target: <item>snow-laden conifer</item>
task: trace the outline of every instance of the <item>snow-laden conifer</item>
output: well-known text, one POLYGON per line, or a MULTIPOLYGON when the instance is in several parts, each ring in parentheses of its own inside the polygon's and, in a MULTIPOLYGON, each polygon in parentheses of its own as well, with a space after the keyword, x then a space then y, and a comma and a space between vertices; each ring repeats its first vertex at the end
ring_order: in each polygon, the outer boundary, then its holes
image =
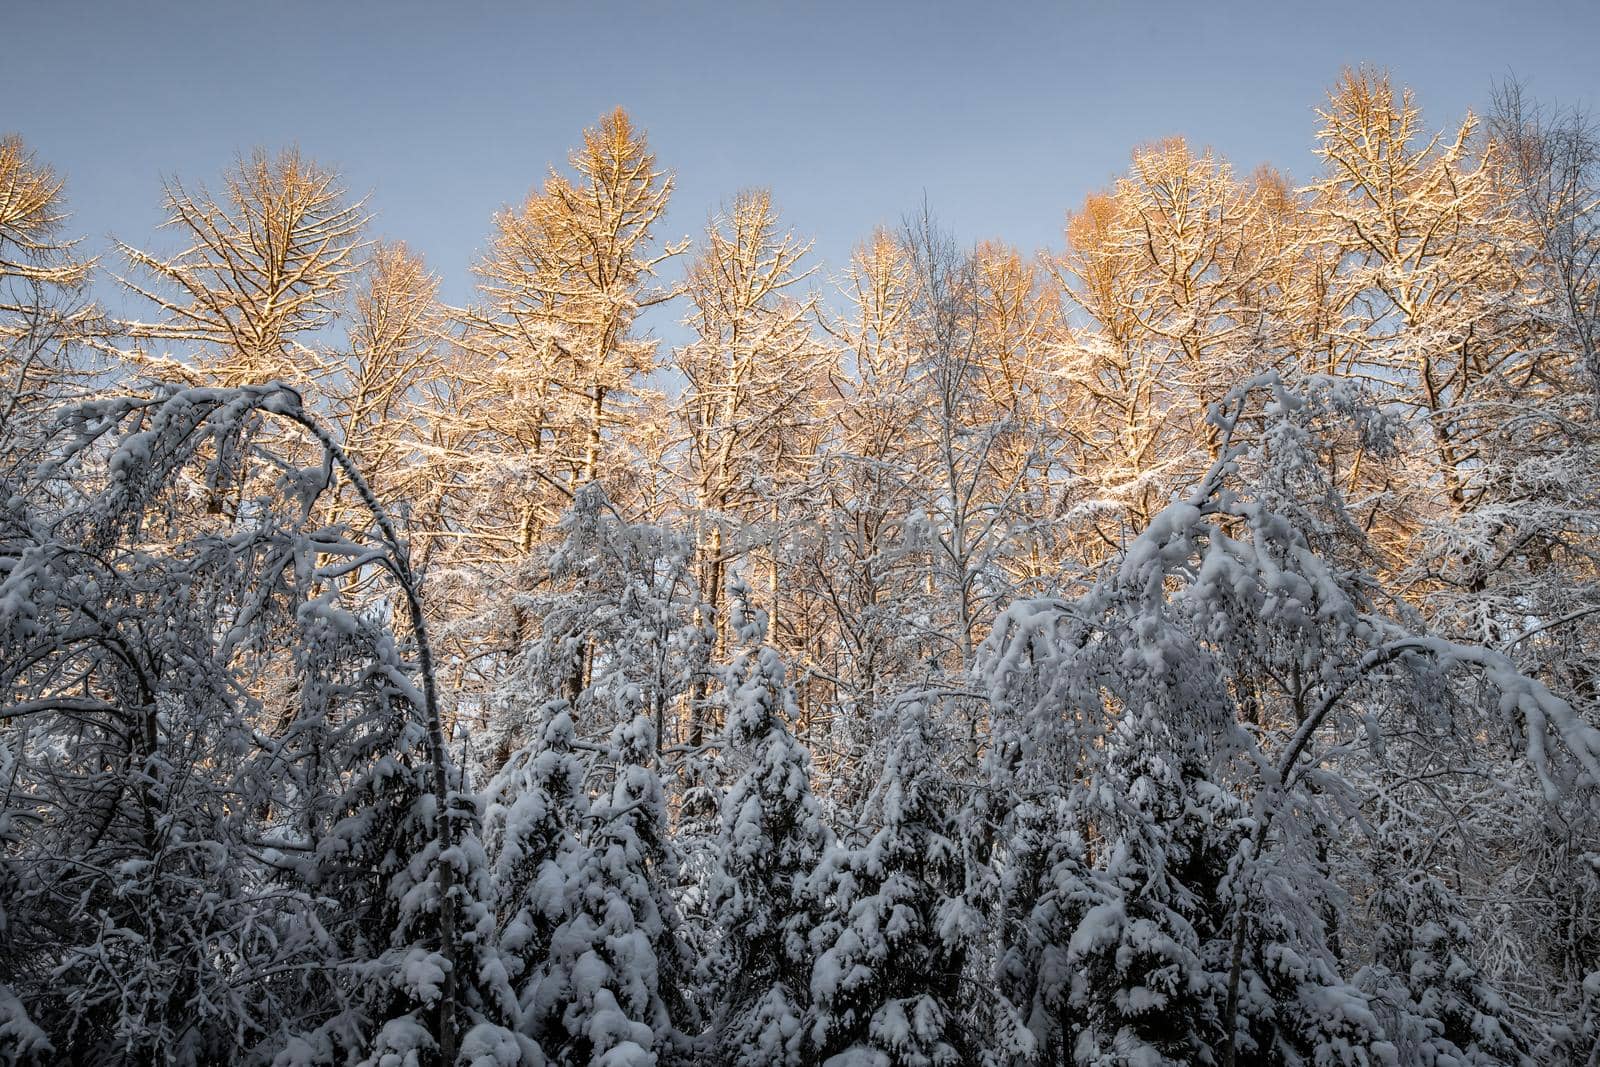
POLYGON ((734 622, 745 648, 725 673, 725 733, 721 755, 726 769, 738 772, 723 795, 715 864, 709 882, 709 919, 721 935, 710 995, 716 1025, 711 1036, 717 1059, 735 1067, 807 1064, 807 1023, 813 958, 808 938, 819 912, 810 880, 830 841, 820 806, 812 794, 810 757, 789 730, 795 710, 782 659, 764 641, 766 620, 748 606, 748 590, 736 585, 731 600, 739 606, 734 622))
POLYGON ((816 892, 825 896, 828 916, 810 935, 816 959, 811 976, 811 994, 816 1007, 810 1033, 819 1057, 834 1067, 866 1065, 955 1065, 977 1054, 964 1022, 963 972, 982 918, 966 894, 966 878, 955 791, 940 755, 947 750, 926 704, 910 701, 893 708, 893 734, 882 776, 866 805, 866 839, 859 844, 831 849, 816 873, 816 892))
POLYGON ((675 903, 671 895, 674 863, 659 777, 654 769, 655 733, 649 717, 641 715, 616 726, 602 756, 600 791, 590 806, 578 849, 565 872, 568 913, 551 934, 548 952, 528 1010, 540 1045, 551 1062, 569 1067, 651 1067, 669 1061, 687 1028, 682 984, 690 971, 681 949, 675 903))

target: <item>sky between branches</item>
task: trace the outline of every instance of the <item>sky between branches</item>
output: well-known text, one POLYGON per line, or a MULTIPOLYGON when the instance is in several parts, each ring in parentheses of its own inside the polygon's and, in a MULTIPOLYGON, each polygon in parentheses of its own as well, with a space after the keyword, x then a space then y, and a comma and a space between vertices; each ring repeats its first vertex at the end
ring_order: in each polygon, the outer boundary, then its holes
MULTIPOLYGON (((1484 106, 1493 80, 1515 74, 1540 102, 1593 107, 1600 101, 1600 2, 1511 0, 1169 3, 528 3, 147 3, 2 0, 0 129, 16 132, 66 179, 73 229, 97 255, 112 234, 139 247, 158 246, 161 177, 213 184, 238 153, 293 144, 342 173, 353 195, 369 194, 377 235, 406 240, 441 278, 447 302, 471 299, 470 267, 486 245, 494 211, 523 197, 606 110, 626 106, 678 183, 662 237, 697 236, 709 214, 744 186, 770 186, 787 224, 816 241, 814 261, 826 277, 877 224, 893 225, 924 201, 960 239, 997 238, 1026 250, 1060 246, 1063 214, 1125 169, 1133 146, 1173 134, 1215 149, 1245 172, 1266 161, 1305 181, 1313 172, 1314 111, 1343 66, 1370 62, 1414 89, 1431 129, 1484 106)), ((669 343, 679 334, 670 311, 651 323, 669 343)), ((105 284, 102 295, 116 311, 122 296, 105 284)))

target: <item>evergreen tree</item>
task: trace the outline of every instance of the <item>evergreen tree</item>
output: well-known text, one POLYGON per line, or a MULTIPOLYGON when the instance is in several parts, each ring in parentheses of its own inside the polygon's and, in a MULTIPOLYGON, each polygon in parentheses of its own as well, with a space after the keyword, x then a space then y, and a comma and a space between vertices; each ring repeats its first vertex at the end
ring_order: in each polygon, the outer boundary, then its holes
POLYGON ((954 792, 939 757, 943 747, 926 704, 909 701, 893 709, 895 729, 881 780, 868 800, 866 814, 877 827, 861 846, 829 852, 815 877, 832 913, 810 935, 817 957, 810 981, 815 1013, 811 1034, 819 1055, 834 1067, 874 1064, 901 1066, 965 1064, 976 1052, 971 1034, 962 1027, 963 977, 969 952, 981 925, 981 916, 966 896, 966 880, 954 792))
POLYGON ((765 632, 765 618, 749 619, 748 597, 736 587, 733 602, 743 605, 734 622, 749 647, 726 672, 726 729, 723 758, 731 766, 744 768, 723 796, 716 868, 710 881, 709 915, 724 937, 716 964, 714 1003, 719 1011, 712 1036, 719 1060, 735 1067, 806 1064, 804 1022, 809 1006, 808 977, 813 963, 808 936, 819 912, 808 885, 829 841, 820 806, 811 793, 809 757, 786 725, 796 710, 777 651, 758 643, 765 632))
POLYGON ((573 905, 574 875, 584 861, 580 836, 590 800, 585 790, 586 768, 573 751, 573 724, 566 704, 557 702, 547 706, 539 741, 514 754, 489 786, 490 804, 486 819, 487 838, 492 854, 498 918, 498 940, 512 986, 518 990, 518 1030, 533 1037, 538 1031, 541 991, 539 981, 556 929, 570 914, 573 905))
POLYGON ((1381 835, 1382 844, 1403 870, 1384 874, 1371 902, 1377 919, 1373 962, 1359 978, 1393 1017, 1397 1043, 1409 1062, 1456 1067, 1524 1067, 1532 1064, 1529 1043, 1510 1014, 1504 999, 1494 990, 1474 960, 1474 934, 1464 918, 1455 895, 1440 878, 1414 865, 1420 851, 1403 831, 1390 829, 1381 835))
POLYGON ((1113 891, 1090 865, 1074 797, 1060 795, 1018 805, 1007 825, 1002 861, 1002 887, 996 909, 1002 933, 996 974, 1004 1000, 993 1024, 991 1048, 1001 1063, 1064 1063, 1069 1061, 1083 1017, 1071 1000, 1076 967, 1071 956, 1072 941, 1090 910, 1107 901, 1113 891))
POLYGON ((1159 1065, 1204 1062, 1221 1042, 1217 976, 1208 971, 1202 954, 1226 857, 1219 866, 1216 832, 1237 816, 1226 797, 1198 775, 1194 751, 1150 708, 1128 712, 1107 737, 1105 762, 1090 784, 1090 802, 1097 810, 1109 894, 1087 911, 1068 943, 1067 962, 1072 972, 1070 1002, 1082 1021, 1073 1047, 1074 1062, 1084 1065, 1159 1065))
POLYGON ((552 1063, 568 1067, 652 1067, 672 1057, 683 1030, 685 1004, 680 985, 689 969, 680 949, 676 908, 670 893, 674 862, 659 778, 653 768, 656 735, 649 718, 642 715, 615 727, 603 758, 612 782, 591 805, 576 863, 568 870, 570 912, 553 932, 530 1012, 539 1042, 552 1063))

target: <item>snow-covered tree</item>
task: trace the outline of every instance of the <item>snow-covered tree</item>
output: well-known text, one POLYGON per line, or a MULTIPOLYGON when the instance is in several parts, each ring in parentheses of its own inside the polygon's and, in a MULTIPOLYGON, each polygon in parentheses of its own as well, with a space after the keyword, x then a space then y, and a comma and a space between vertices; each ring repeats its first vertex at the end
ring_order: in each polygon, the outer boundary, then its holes
MULTIPOLYGON (((703 247, 690 266, 685 289, 692 308, 686 320, 696 339, 673 350, 671 364, 686 380, 674 413, 686 442, 684 479, 692 489, 689 511, 697 542, 697 560, 708 625, 723 646, 729 638, 722 598, 728 575, 758 567, 763 573, 765 610, 771 626, 777 626, 790 530, 808 503, 820 392, 831 354, 814 334, 815 298, 793 292, 810 274, 800 264, 808 248, 791 233, 783 233, 769 193, 751 192, 740 195, 708 228, 703 247)), ((708 730, 696 718, 689 727, 690 743, 699 744, 708 730)), ((705 708, 698 700, 690 715, 698 716, 705 708)))
POLYGON ((163 390, 148 398, 108 399, 66 410, 54 435, 7 463, 3 543, 5 800, 8 953, 2 982, 29 1013, 45 1017, 57 1054, 106 1062, 140 1061, 158 1051, 180 1063, 284 1055, 325 1060, 363 1053, 395 1011, 382 989, 398 990, 428 1016, 429 1039, 452 1059, 457 1033, 476 1009, 475 978, 454 981, 477 950, 476 853, 471 821, 442 818, 445 804, 470 805, 444 751, 426 636, 403 544, 355 469, 288 389, 163 390), (305 432, 324 464, 300 470, 265 452, 249 457, 276 473, 252 479, 253 495, 235 515, 200 523, 188 503, 219 467, 245 462, 249 427, 264 417, 305 432), (401 646, 381 616, 358 614, 338 598, 343 579, 367 565, 389 571, 411 616, 410 638, 401 646), (323 528, 307 522, 336 470, 353 481, 371 506, 364 528, 323 528))
POLYGON ((1069 1062, 1076 1040, 1080 1014, 1070 1003, 1076 966, 1069 956, 1072 941, 1090 909, 1106 901, 1108 888, 1090 866, 1079 815, 1073 804, 1082 797, 1062 790, 1015 805, 1006 823, 995 864, 1001 871, 995 906, 997 936, 995 975, 999 1000, 988 1034, 989 1051, 998 1063, 1069 1062))
POLYGON ((202 188, 192 192, 174 179, 165 186, 166 225, 176 233, 181 250, 168 255, 118 245, 134 274, 122 284, 160 313, 157 322, 127 322, 126 329, 136 341, 184 344, 188 361, 175 362, 164 352, 138 353, 157 375, 225 386, 293 381, 309 399, 311 386, 327 373, 327 359, 314 343, 315 332, 331 323, 350 278, 358 271, 362 232, 369 220, 362 203, 349 203, 337 175, 292 150, 273 155, 258 149, 227 172, 220 197, 202 188))
POLYGON ((578 852, 566 866, 568 913, 551 934, 546 960, 536 976, 527 1011, 536 1037, 552 1064, 588 1067, 651 1067, 671 1060, 686 1031, 692 1031, 683 991, 690 967, 684 957, 675 902, 671 895, 675 863, 655 760, 654 725, 646 714, 617 725, 602 757, 602 790, 590 806, 578 852))
POLYGON ((1383 1008, 1404 1063, 1456 1065, 1531 1065, 1529 1044, 1499 993, 1490 986, 1476 961, 1475 938, 1454 892, 1436 875, 1418 865, 1424 861, 1423 848, 1414 836, 1389 825, 1380 827, 1374 846, 1385 851, 1390 860, 1368 902, 1376 922, 1371 964, 1358 975, 1358 981, 1383 1008))
MULTIPOLYGON (((640 311, 672 294, 649 285, 659 266, 683 248, 654 249, 655 230, 674 188, 671 176, 660 169, 644 134, 620 107, 583 132, 583 146, 570 155, 571 176, 555 172, 519 206, 499 213, 490 251, 477 268, 485 307, 465 312, 465 346, 483 360, 484 379, 478 383, 494 399, 496 426, 506 459, 530 464, 569 493, 608 471, 608 450, 617 425, 617 405, 636 388, 638 376, 652 369, 656 343, 632 328, 640 311)), ((537 533, 556 516, 547 509, 554 498, 530 483, 519 523, 537 533)))
POLYGON ((833 1067, 948 1065, 970 1062, 977 1050, 965 1010, 970 1000, 963 986, 967 958, 982 926, 981 914, 969 897, 957 795, 940 755, 951 750, 925 704, 910 700, 893 708, 894 729, 881 779, 866 803, 867 839, 857 845, 831 849, 813 877, 828 912, 810 936, 816 959, 810 980, 814 1009, 810 1036, 818 1056, 833 1067))
MULTIPOLYGON (((1523 759, 1554 797, 1561 793, 1562 759, 1589 768, 1600 753, 1600 735, 1568 706, 1497 653, 1413 632, 1372 609, 1363 593, 1373 583, 1311 547, 1318 508, 1339 503, 1316 488, 1317 447, 1306 418, 1316 407, 1269 378, 1240 389, 1215 413, 1221 446, 1218 462, 1194 493, 1167 506, 1083 599, 1016 605, 985 649, 996 713, 1048 737, 1062 713, 1105 735, 1098 749, 1114 756, 1120 731, 1131 731, 1150 762, 1136 772, 1110 770, 1127 782, 1110 795, 1137 799, 1132 781, 1165 782, 1162 806, 1095 826, 1109 874, 1127 863, 1133 887, 1151 886, 1149 872, 1204 857, 1153 897, 1162 912, 1138 917, 1163 933, 1151 971, 1167 984, 1157 994, 1210 999, 1191 1013, 1211 1054, 1240 1063, 1254 1056, 1359 1063, 1387 1054, 1383 1035, 1363 997, 1342 980, 1324 916, 1296 902, 1327 896, 1333 875, 1319 842, 1347 784, 1304 760, 1321 736, 1330 758, 1349 746, 1379 746, 1433 706, 1451 674, 1474 670, 1502 696, 1485 710, 1516 717, 1523 759), (1253 442, 1234 443, 1234 433, 1251 393, 1261 390, 1266 401, 1253 442), (1398 660, 1407 670, 1375 689, 1380 671, 1398 660), (1115 844, 1129 834, 1138 845, 1117 861, 1115 844), (1170 825, 1172 841, 1148 839, 1170 825)), ((1124 1021, 1100 1007, 1115 1024, 1098 1031, 1091 1046, 1113 1056, 1124 1021)), ((1160 1032, 1145 1038, 1163 1056, 1190 1054, 1156 1042, 1186 1038, 1160 1032)), ((1103 923, 1103 948, 1118 944, 1123 926, 1103 923)), ((1110 956, 1131 966, 1135 955, 1110 956)))
POLYGON ((703 612, 692 564, 694 543, 682 533, 667 526, 627 521, 597 481, 582 487, 556 528, 562 538, 552 546, 544 568, 548 577, 538 590, 519 599, 520 610, 539 621, 540 632, 523 646, 512 670, 506 671, 497 689, 501 713, 491 728, 503 746, 527 727, 528 714, 555 699, 566 700, 579 735, 598 741, 642 709, 652 719, 657 743, 665 743, 696 679, 705 673, 708 647, 701 620, 703 612))
POLYGON ((726 725, 721 757, 727 770, 741 769, 723 795, 720 828, 708 893, 709 918, 722 937, 713 964, 714 977, 708 999, 715 1006, 709 1038, 717 1061, 736 1067, 807 1064, 807 1033, 812 955, 809 936, 819 912, 810 881, 830 841, 821 809, 811 791, 809 756, 789 729, 796 707, 777 651, 762 643, 765 619, 749 619, 748 596, 735 597, 745 602, 739 615, 746 649, 726 671, 726 725))
POLYGON ((539 993, 538 980, 556 928, 568 917, 572 904, 573 875, 583 860, 580 836, 590 802, 585 787, 587 768, 574 750, 573 724, 566 706, 558 701, 547 708, 539 740, 514 753, 487 788, 490 803, 485 820, 485 838, 493 861, 498 920, 498 943, 512 986, 519 991, 519 1025, 531 1034, 538 1020, 525 1017, 539 993))
POLYGON ((62 233, 67 219, 63 180, 37 159, 18 136, 0 135, 0 448, 8 449, 22 442, 22 425, 49 414, 53 406, 63 401, 78 365, 73 344, 96 332, 96 310, 83 296, 93 265, 77 253, 76 243, 62 233))
POLYGON ((1094 824, 1100 835, 1107 894, 1084 913, 1068 944, 1065 963, 1072 973, 1069 1003, 1074 1014, 1073 1061, 1086 1065, 1189 1063, 1204 1060, 1219 1044, 1224 1025, 1218 1010, 1216 977, 1206 967, 1205 943, 1216 927, 1222 875, 1226 872, 1228 835, 1239 815, 1239 804, 1206 780, 1193 749, 1156 707, 1128 708, 1106 739, 1104 767, 1090 781, 1090 801, 1104 813, 1094 824))
POLYGON ((871 238, 844 269, 842 311, 805 289, 807 246, 784 231, 765 191, 732 198, 679 279, 659 237, 673 183, 624 111, 604 116, 563 168, 495 221, 472 309, 438 305, 447 286, 399 243, 366 244, 367 209, 295 151, 242 158, 218 193, 167 183, 165 252, 119 245, 137 320, 108 327, 91 302, 92 261, 66 234, 61 181, 14 137, 0 138, 0 1061, 405 1067, 1042 1064, 1369 1067, 1597 1066, 1600 1017, 1600 138, 1582 114, 1541 111, 1508 85, 1490 113, 1430 136, 1412 97, 1383 74, 1343 76, 1319 114, 1320 173, 1308 187, 1169 140, 1136 151, 1127 174, 1068 217, 1066 251, 1032 261, 993 240, 963 247, 921 215, 871 238), (110 396, 101 359, 118 359, 139 396, 110 396), (662 362, 651 329, 674 317, 688 330, 662 362))

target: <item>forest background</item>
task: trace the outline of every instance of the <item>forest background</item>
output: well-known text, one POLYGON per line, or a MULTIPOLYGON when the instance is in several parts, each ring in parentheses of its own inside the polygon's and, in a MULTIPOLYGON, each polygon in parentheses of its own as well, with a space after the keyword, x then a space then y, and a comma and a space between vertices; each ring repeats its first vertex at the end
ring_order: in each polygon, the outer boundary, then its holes
MULTIPOLYGON (((424 41, 409 11, 252 22, 179 7, 155 22, 107 8, 78 39, 82 77, 61 77, 64 40, 35 7, 5 13, 32 48, 15 78, 19 135, 0 141, 1 436, 0 1061, 318 1063, 1591 1063, 1600 1052, 1600 572, 1600 137, 1582 109, 1586 13, 1553 6, 1538 19, 1461 6, 1341 21, 1318 40, 1364 56, 1460 39, 1465 54, 1543 51, 1526 81, 1476 72, 1471 107, 1429 112, 1381 66, 1338 67, 1296 104, 1298 168, 1239 167, 1201 140, 1123 131, 1144 106, 1199 129, 1268 129, 1309 65, 1271 18, 1189 27, 1169 8, 1116 16, 1017 8, 971 29, 876 11, 788 21, 760 11, 732 38, 696 37, 697 10, 672 23, 472 15, 424 41), (692 176, 614 98, 643 85, 672 86, 661 108, 692 176), (1107 136, 1136 147, 1107 181, 1066 177, 1107 136), (526 132, 598 92, 608 100, 555 138, 526 132), (533 76, 562 107, 518 111, 511 86, 533 76), (716 177, 686 235, 672 229, 685 189, 716 177), (819 34, 820 77, 775 47, 819 34), (139 158, 160 151, 163 180, 137 208, 139 158), (492 167, 519 170, 468 225, 492 167), (777 199, 827 220, 816 247, 777 199), (118 211, 109 244, 78 235, 118 211)), ((1461 91, 1462 54, 1431 75, 1461 91)))

